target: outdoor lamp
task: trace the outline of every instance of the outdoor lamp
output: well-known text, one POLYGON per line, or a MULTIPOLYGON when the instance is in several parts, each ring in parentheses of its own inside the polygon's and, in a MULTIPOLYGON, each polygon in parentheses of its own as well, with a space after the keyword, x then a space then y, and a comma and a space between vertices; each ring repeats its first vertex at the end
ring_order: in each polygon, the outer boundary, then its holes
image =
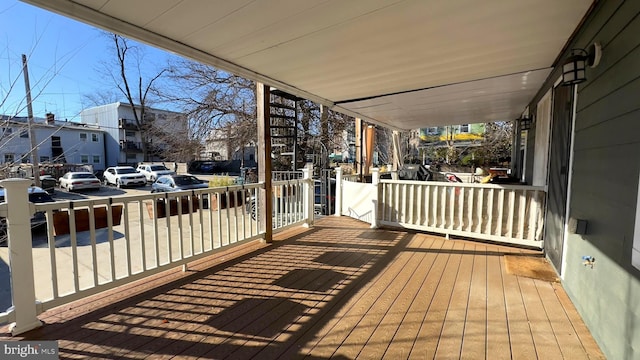
POLYGON ((532 123, 532 119, 530 116, 526 116, 526 115, 517 120, 521 121, 520 122, 520 126, 521 130, 530 130, 531 128, 532 123))
POLYGON ((601 57, 601 48, 599 43, 594 43, 587 49, 572 49, 572 55, 566 59, 562 66, 562 85, 572 85, 581 83, 586 81, 586 66, 593 68, 597 66, 601 57))

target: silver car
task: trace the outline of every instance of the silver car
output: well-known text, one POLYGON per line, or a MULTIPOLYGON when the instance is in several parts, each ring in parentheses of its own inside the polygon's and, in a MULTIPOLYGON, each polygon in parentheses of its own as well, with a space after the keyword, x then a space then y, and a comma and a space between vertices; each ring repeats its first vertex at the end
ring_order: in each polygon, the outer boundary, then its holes
POLYGON ((93 173, 89 172, 68 172, 59 179, 59 187, 68 191, 74 191, 88 189, 101 189, 101 182, 93 173))

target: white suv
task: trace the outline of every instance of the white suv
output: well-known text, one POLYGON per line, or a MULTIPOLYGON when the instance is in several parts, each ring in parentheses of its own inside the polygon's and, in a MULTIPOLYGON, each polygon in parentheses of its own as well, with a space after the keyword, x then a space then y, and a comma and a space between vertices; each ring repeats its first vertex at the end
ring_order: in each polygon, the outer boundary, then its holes
POLYGON ((147 181, 145 175, 138 172, 132 167, 128 166, 117 166, 115 167, 110 167, 105 170, 103 174, 103 181, 104 185, 114 185, 118 187, 131 186, 145 186, 147 181))
POLYGON ((155 164, 147 164, 145 165, 140 165, 137 167, 137 171, 145 176, 147 181, 151 182, 155 182, 160 176, 167 175, 175 175, 175 172, 168 169, 163 165, 155 164))

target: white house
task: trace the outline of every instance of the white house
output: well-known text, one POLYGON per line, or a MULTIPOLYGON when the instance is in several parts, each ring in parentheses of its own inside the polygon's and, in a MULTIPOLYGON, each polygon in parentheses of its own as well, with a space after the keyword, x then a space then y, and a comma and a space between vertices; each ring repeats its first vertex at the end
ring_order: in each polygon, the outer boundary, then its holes
MULTIPOLYGON (((185 114, 145 107, 145 118, 140 125, 136 123, 132 106, 126 103, 117 102, 83 110, 80 115, 83 122, 100 126, 106 133, 105 140, 106 162, 107 166, 115 166, 119 164, 127 164, 132 165, 145 161, 164 161, 163 152, 172 146, 167 139, 180 139, 183 144, 188 137, 188 123, 185 114), (145 125, 153 123, 153 131, 144 130, 145 125), (142 145, 146 145, 147 154, 145 159, 142 145), (170 137, 162 136, 169 133, 170 137)), ((136 106, 136 110, 140 115, 140 108, 136 106)), ((180 149, 172 149, 177 154, 180 149)), ((173 159, 167 159, 171 161, 184 159, 173 159)))
MULTIPOLYGON (((47 119, 35 118, 31 126, 35 139, 34 143, 37 148, 38 161, 42 163, 53 162, 61 163, 88 164, 93 166, 94 170, 101 170, 105 168, 105 132, 99 127, 80 123, 55 120, 53 114, 48 114, 47 119)), ((28 119, 24 117, 18 117, 0 116, 0 162, 3 168, 9 165, 32 162, 31 156, 32 142, 30 138, 28 119)))

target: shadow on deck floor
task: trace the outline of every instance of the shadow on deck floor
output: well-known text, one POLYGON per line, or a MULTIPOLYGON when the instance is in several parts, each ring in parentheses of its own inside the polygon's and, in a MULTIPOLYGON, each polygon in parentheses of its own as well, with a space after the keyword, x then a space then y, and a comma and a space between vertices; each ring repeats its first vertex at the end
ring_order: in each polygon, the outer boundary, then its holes
MULTIPOLYGON (((540 254, 534 251, 394 230, 372 230, 365 224, 348 218, 325 217, 311 229, 296 229, 278 235, 273 245, 251 243, 191 264, 187 273, 176 269, 145 280, 48 311, 40 316, 48 325, 12 339, 59 340, 60 358, 127 358, 294 359, 416 358, 421 359, 466 357, 475 359, 524 358, 561 359, 604 358, 560 284, 506 274, 503 255, 540 254)), ((8 339, 5 328, 1 339, 8 339)))

